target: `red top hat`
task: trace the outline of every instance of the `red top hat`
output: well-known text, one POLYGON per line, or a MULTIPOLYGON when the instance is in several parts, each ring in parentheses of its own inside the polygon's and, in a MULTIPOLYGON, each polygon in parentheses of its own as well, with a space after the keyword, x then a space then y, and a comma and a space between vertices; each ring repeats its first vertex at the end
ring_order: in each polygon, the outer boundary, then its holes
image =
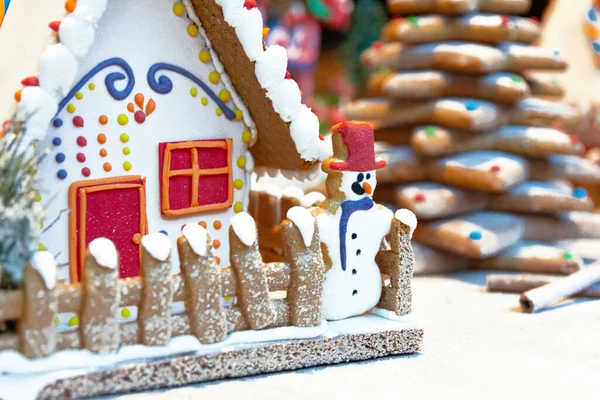
POLYGON ((347 171, 360 172, 370 171, 386 167, 386 161, 375 158, 374 145, 374 132, 372 126, 364 122, 352 121, 348 121, 335 125, 332 129, 333 156, 323 162, 323 170, 347 171))

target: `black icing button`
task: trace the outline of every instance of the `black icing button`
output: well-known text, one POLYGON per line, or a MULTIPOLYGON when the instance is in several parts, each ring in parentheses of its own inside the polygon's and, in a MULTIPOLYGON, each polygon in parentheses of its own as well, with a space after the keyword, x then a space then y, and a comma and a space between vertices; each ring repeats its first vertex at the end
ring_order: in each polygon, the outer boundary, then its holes
POLYGON ((356 275, 357 274, 357 270, 355 269, 352 270, 352 275, 356 275))
POLYGON ((359 248, 356 252, 357 257, 358 256, 361 255, 361 251, 359 248))
POLYGON ((353 240, 357 238, 357 234, 356 233, 352 233, 351 237, 352 237, 353 240))
POLYGON ((354 296, 358 294, 358 291, 357 290, 353 290, 352 295, 354 296))

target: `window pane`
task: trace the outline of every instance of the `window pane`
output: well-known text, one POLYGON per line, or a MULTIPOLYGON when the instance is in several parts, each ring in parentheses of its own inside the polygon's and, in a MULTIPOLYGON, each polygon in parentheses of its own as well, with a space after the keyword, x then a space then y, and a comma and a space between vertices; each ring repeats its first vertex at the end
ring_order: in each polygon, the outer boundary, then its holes
POLYGON ((226 173, 221 175, 209 175, 201 176, 199 180, 198 201, 198 205, 205 205, 219 203, 223 203, 228 200, 229 182, 229 177, 226 173))
POLYGON ((209 169, 227 167, 227 149, 211 148, 198 148, 197 151, 198 151, 199 167, 201 169, 209 169))
POLYGON ((191 149, 179 149, 171 151, 171 163, 170 170, 192 169, 191 153, 191 149))
POLYGON ((170 210, 177 210, 191 207, 192 188, 191 184, 192 180, 190 176, 178 176, 170 178, 169 194, 170 210))

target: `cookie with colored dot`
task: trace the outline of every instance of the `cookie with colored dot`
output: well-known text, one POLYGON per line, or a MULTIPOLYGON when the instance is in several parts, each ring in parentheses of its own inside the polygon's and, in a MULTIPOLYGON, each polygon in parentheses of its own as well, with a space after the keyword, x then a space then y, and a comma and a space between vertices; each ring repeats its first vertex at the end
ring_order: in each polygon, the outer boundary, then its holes
POLYGON ((600 213, 580 211, 572 211, 570 212, 563 212, 554 216, 530 215, 524 216, 525 228, 524 238, 528 240, 551 242, 561 240, 587 238, 596 239, 600 238, 600 213))
POLYGON ((377 174, 377 178, 378 182, 383 183, 413 182, 418 181, 427 180, 429 176, 430 162, 416 154, 410 146, 393 146, 378 142, 375 143, 375 151, 381 159, 385 160, 387 164, 386 168, 379 170, 377 174))
POLYGON ((520 217, 509 214, 484 211, 431 222, 423 222, 419 224, 413 236, 415 241, 458 255, 476 259, 486 258, 498 254, 503 250, 516 243, 522 239, 524 231, 523 221, 520 217))
POLYGON ((477 11, 491 13, 517 15, 524 14, 528 12, 531 6, 531 0, 514 0, 510 1, 500 0, 387 0, 388 10, 394 14, 414 14, 437 13, 453 15, 472 13, 477 11))
POLYGON ((459 40, 489 43, 496 43, 504 41, 509 41, 525 43, 533 43, 540 35, 540 25, 528 18, 492 14, 474 13, 461 16, 435 15, 414 16, 393 19, 386 24, 382 32, 382 39, 386 41, 398 41, 408 44, 415 44, 455 40, 459 40))

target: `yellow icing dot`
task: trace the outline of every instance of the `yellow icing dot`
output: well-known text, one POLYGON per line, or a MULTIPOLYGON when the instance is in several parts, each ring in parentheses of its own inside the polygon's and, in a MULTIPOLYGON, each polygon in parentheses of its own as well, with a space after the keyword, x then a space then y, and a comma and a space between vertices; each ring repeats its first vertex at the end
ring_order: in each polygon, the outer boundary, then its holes
POLYGON ((202 50, 199 54, 199 58, 201 62, 206 63, 208 63, 209 62, 211 58, 210 53, 208 50, 202 50))
POLYGON ((123 164, 123 167, 125 171, 127 171, 131 170, 132 166, 132 165, 129 161, 125 161, 123 164))
POLYGON ((223 112, 220 108, 217 108, 216 111, 215 110, 217 116, 221 116, 223 112))
POLYGON ((125 155, 129 155, 130 153, 130 149, 129 147, 125 147, 122 149, 122 153, 125 155))
POLYGON ((74 113, 76 110, 75 106, 72 104, 68 104, 66 108, 69 113, 74 113))
POLYGON ((75 97, 79 100, 83 99, 83 97, 84 97, 82 92, 79 91, 75 93, 75 97))
POLYGON ((89 90, 93 91, 93 89, 94 91, 96 87, 94 83, 89 83, 88 86, 89 90))
POLYGON ((30 175, 36 175, 38 171, 37 167, 31 166, 28 171, 30 175))
POLYGON ((54 318, 54 324, 57 325, 60 321, 60 319, 58 315, 57 314, 54 318))
POLYGON ((173 5, 173 13, 177 16, 182 16, 185 12, 185 8, 183 4, 179 2, 178 2, 173 5))
POLYGON ((219 99, 223 101, 223 102, 227 102, 230 100, 231 96, 229 91, 224 89, 225 90, 221 90, 218 95, 219 99))
POLYGON ((187 31, 188 35, 192 37, 196 37, 198 34, 199 33, 197 25, 191 24, 189 26, 188 24, 187 31))
POLYGON ((196 97, 198 92, 196 88, 191 88, 190 90, 190 94, 192 97, 196 97))
POLYGON ((122 133, 120 136, 120 141, 123 143, 127 143, 129 140, 129 135, 126 133, 122 133))
POLYGON ((243 210, 243 204, 240 202, 236 202, 233 207, 234 212, 237 213, 242 212, 243 210))
POLYGON ((38 251, 45 251, 46 249, 46 248, 45 244, 40 242, 38 245, 38 251))
POLYGON ((40 193, 36 193, 35 197, 35 201, 37 202, 41 202, 42 201, 42 197, 40 193))
POLYGON ((214 84, 215 84, 219 83, 220 79, 220 75, 218 72, 214 71, 209 74, 209 81, 214 84))
POLYGON ((79 325, 79 318, 78 316, 74 316, 70 318, 68 322, 68 326, 73 327, 75 327, 79 325))
POLYGON ((239 190, 243 188, 243 181, 240 179, 236 179, 234 182, 234 187, 239 190))
POLYGON ((249 130, 245 130, 242 135, 242 138, 243 142, 248 143, 250 142, 252 138, 252 134, 249 130))
POLYGON ((127 308, 122 308, 120 313, 123 318, 129 318, 131 315, 131 313, 129 309, 127 308))
POLYGON ((127 124, 129 119, 127 115, 124 114, 120 114, 117 118, 118 123, 122 126, 123 126, 127 124))
POLYGON ((208 99, 206 97, 202 97, 201 102, 205 107, 208 103, 208 99))
POLYGON ((224 300, 228 301, 232 300, 233 297, 231 296, 224 296, 224 300))
POLYGON ((243 114, 242 111, 236 108, 237 109, 234 109, 235 116, 235 120, 241 120, 243 118, 243 114))
POLYGON ((237 159, 237 166, 240 168, 244 168, 246 164, 246 158, 242 156, 237 159))

